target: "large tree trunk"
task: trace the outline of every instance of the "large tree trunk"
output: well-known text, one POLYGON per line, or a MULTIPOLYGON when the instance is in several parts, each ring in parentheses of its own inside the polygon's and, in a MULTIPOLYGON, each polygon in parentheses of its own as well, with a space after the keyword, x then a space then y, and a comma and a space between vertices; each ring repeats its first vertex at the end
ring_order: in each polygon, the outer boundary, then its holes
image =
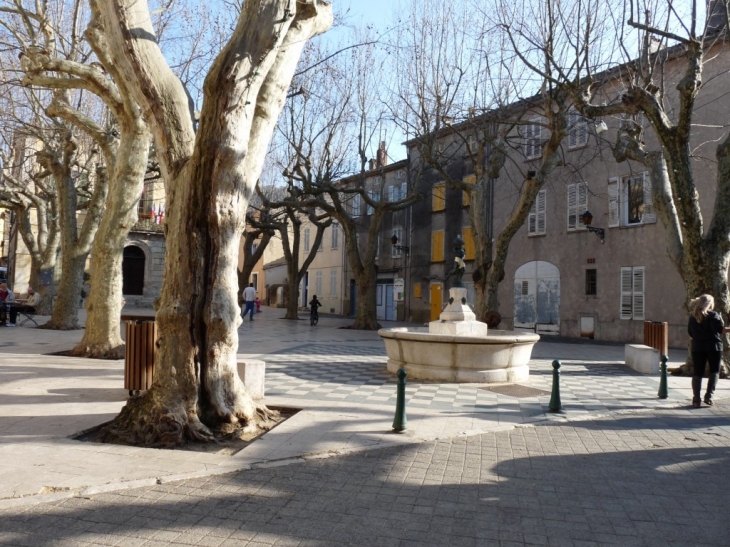
POLYGON ((62 274, 58 289, 58 295, 55 302, 51 318, 48 322, 40 326, 40 328, 58 330, 71 330, 78 329, 78 310, 80 306, 81 296, 85 266, 88 252, 83 252, 75 254, 70 251, 62 254, 61 260, 62 264, 62 274))
POLYGON ((289 268, 290 270, 287 280, 288 297, 286 301, 286 308, 285 319, 292 320, 296 320, 300 319, 298 315, 299 301, 299 285, 301 281, 297 272, 298 266, 292 273, 293 268, 289 268))
POLYGON ((124 357, 123 341, 120 336, 120 319, 123 302, 122 291, 122 257, 128 234, 137 219, 137 205, 141 195, 147 166, 150 136, 146 125, 141 119, 137 119, 134 126, 123 128, 114 166, 110 178, 106 209, 99 225, 92 252, 91 275, 91 287, 86 304, 87 318, 84 336, 70 354, 96 358, 116 359, 124 357))
POLYGON ((235 32, 213 65, 204 85, 205 97, 197 134, 191 152, 192 121, 184 92, 174 78, 153 41, 147 38, 153 31, 147 6, 136 0, 102 0, 102 12, 113 20, 104 27, 113 32, 109 41, 120 63, 127 64, 137 79, 129 83, 151 122, 167 183, 168 209, 164 282, 157 317, 159 330, 153 387, 142 397, 131 399, 102 435, 105 440, 151 446, 171 446, 191 440, 212 440, 216 434, 270 427, 272 414, 263 404, 252 400, 237 373, 238 326, 242 323, 237 298, 237 262, 239 241, 244 229, 246 208, 259 175, 267 146, 304 44, 313 35, 326 30, 331 22, 330 6, 272 0, 244 3, 235 32))
POLYGON ((355 279, 357 295, 357 303, 354 323, 350 327, 351 329, 368 330, 376 330, 380 328, 377 318, 376 293, 377 283, 377 271, 376 267, 353 270, 353 275, 355 279))

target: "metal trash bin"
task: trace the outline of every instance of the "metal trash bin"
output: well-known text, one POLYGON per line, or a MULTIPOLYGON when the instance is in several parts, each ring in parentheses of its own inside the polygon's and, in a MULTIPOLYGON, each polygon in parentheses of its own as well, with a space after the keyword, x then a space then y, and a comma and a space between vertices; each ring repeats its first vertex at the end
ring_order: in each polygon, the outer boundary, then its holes
POLYGON ((668 323, 664 322, 644 321, 644 345, 657 349, 660 353, 660 355, 668 355, 668 323))
POLYGON ((121 319, 126 322, 126 348, 125 355, 124 388, 128 390, 131 397, 135 392, 150 389, 154 375, 154 364, 158 331, 154 316, 122 315, 121 319))

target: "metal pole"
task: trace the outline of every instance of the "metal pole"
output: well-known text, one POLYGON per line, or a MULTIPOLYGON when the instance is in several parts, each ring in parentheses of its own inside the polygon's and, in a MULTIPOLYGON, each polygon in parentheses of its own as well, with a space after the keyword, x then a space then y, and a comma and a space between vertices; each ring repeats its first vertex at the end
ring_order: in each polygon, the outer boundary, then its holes
POLYGON ((392 427, 393 431, 398 432, 405 431, 407 423, 406 412, 405 393, 407 372, 404 368, 400 368, 396 374, 398 379, 397 386, 397 398, 395 415, 392 427))
POLYGON ((658 398, 663 399, 668 398, 668 391, 667 368, 667 360, 668 360, 666 355, 661 355, 660 360, 661 361, 660 368, 660 383, 658 393, 658 398))
POLYGON ((549 406, 549 412, 561 412, 562 408, 559 383, 560 377, 560 373, 559 371, 561 364, 559 360, 552 361, 553 373, 552 391, 549 406))

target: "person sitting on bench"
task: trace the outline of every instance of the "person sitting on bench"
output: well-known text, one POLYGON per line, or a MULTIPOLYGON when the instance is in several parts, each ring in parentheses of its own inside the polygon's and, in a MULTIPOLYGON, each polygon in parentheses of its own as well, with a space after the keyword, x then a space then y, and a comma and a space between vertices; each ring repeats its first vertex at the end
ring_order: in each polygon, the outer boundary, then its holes
POLYGON ((0 285, 0 325, 4 325, 7 319, 7 310, 10 306, 11 303, 15 302, 15 297, 13 291, 8 288, 6 283, 2 282, 0 285))
POLYGON ((10 320, 7 326, 11 328, 15 326, 18 313, 28 314, 33 315, 36 311, 36 307, 40 304, 41 298, 40 294, 36 293, 30 285, 28 288, 27 298, 18 305, 10 306, 10 320))

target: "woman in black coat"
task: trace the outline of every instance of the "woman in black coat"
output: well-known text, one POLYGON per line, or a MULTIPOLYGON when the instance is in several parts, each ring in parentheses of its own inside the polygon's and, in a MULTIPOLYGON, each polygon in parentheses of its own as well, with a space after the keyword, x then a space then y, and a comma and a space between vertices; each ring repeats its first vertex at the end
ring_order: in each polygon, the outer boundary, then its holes
POLYGON ((709 363, 710 372, 704 402, 708 405, 712 405, 712 397, 718 380, 723 346, 721 335, 730 332, 730 328, 725 328, 721 316, 714 310, 714 297, 706 294, 692 300, 690 304, 692 314, 689 319, 688 331, 692 341, 691 349, 694 368, 692 381, 693 397, 692 406, 699 409, 702 381, 707 363, 709 363))

